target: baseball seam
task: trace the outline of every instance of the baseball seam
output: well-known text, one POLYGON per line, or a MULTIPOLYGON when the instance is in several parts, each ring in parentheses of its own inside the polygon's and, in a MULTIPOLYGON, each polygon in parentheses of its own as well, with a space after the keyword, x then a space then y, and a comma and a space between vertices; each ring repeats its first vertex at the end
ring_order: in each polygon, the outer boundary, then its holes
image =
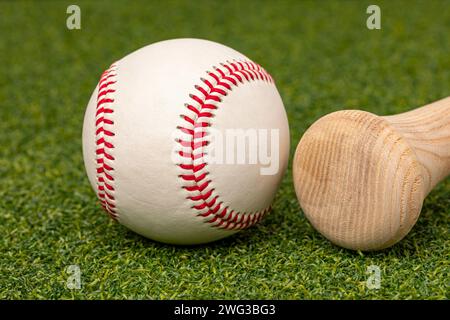
POLYGON ((209 144, 208 135, 208 127, 212 126, 212 119, 214 115, 214 111, 218 109, 223 97, 230 93, 234 87, 253 81, 262 81, 268 83, 274 83, 273 78, 260 65, 248 60, 234 60, 220 63, 220 67, 213 67, 214 71, 207 71, 206 78, 200 78, 201 84, 194 86, 196 92, 189 95, 190 100, 185 105, 185 113, 180 115, 183 123, 177 127, 181 138, 175 139, 182 149, 178 152, 179 158, 183 160, 178 165, 181 170, 180 178, 183 182, 183 187, 188 193, 187 199, 192 200, 192 208, 198 212, 197 216, 204 218, 204 222, 212 224, 211 226, 227 230, 238 230, 250 227, 257 223, 270 211, 270 207, 254 212, 240 212, 231 208, 223 203, 214 188, 210 186, 212 181, 208 178, 209 174, 203 148, 209 144))
POLYGON ((114 121, 113 118, 114 109, 116 108, 115 101, 115 88, 117 72, 117 65, 115 62, 103 73, 98 84, 97 100, 95 122, 96 160, 96 173, 97 195, 103 208, 114 220, 118 220, 118 214, 116 209, 115 188, 115 184, 113 174, 114 169, 113 165, 114 159, 114 145, 113 141, 115 134, 113 130, 114 121))

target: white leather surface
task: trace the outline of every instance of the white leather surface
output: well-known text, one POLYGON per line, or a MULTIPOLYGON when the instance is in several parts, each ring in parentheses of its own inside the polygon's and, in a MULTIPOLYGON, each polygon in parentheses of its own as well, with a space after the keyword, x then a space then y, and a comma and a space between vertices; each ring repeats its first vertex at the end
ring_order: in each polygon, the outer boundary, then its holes
MULTIPOLYGON (((237 231, 220 229, 205 221, 211 219, 197 216, 200 210, 192 209, 194 202, 186 198, 191 194, 181 187, 187 183, 178 176, 184 172, 173 161, 175 137, 182 136, 177 128, 182 122, 179 115, 188 114, 184 105, 191 102, 189 94, 196 93, 194 86, 202 84, 199 77, 207 77, 206 71, 229 60, 249 60, 245 56, 225 46, 205 40, 187 39, 177 39, 152 44, 132 53, 117 62, 117 78, 112 129, 115 133, 113 155, 115 195, 119 222, 137 233, 158 241, 177 244, 192 244, 208 242, 227 236, 237 231)), ((223 130, 227 128, 274 128, 280 130, 280 151, 279 156, 280 168, 275 176, 261 176, 258 165, 210 165, 206 167, 215 190, 221 201, 234 210, 252 212, 265 209, 271 203, 287 165, 289 146, 288 124, 283 104, 274 84, 262 81, 252 81, 236 86, 218 105, 211 125, 216 129, 223 130)), ((83 131, 83 152, 87 173, 92 186, 96 190, 95 144, 95 130, 96 88, 86 110, 83 131)))

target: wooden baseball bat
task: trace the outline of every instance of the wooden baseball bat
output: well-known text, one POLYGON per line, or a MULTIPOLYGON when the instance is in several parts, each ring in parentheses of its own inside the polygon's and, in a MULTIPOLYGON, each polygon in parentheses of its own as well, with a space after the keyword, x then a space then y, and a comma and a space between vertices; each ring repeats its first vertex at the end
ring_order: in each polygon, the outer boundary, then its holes
POLYGON ((300 141, 296 150, 293 167, 294 183, 297 196, 305 215, 315 228, 332 242, 346 248, 358 250, 377 250, 391 246, 406 236, 416 222, 421 210, 423 201, 436 184, 450 174, 450 97, 443 99, 406 113, 390 116, 381 117, 365 111, 351 110, 338 111, 322 117, 309 128, 300 141))

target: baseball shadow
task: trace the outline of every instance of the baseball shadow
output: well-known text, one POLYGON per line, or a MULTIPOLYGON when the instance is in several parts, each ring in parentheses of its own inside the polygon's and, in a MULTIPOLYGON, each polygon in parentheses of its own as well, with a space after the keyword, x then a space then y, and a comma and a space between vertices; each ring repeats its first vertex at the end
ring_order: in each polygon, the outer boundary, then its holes
POLYGON ((253 244, 257 244, 265 240, 260 235, 260 229, 264 222, 260 222, 259 224, 250 228, 246 229, 224 238, 214 241, 208 243, 187 245, 173 244, 168 244, 147 238, 136 233, 122 226, 119 227, 123 230, 117 230, 117 237, 125 236, 127 240, 136 241, 145 246, 149 246, 162 249, 176 249, 178 248, 183 251, 188 250, 196 251, 205 249, 216 250, 227 248, 238 248, 244 246, 246 247, 253 244))

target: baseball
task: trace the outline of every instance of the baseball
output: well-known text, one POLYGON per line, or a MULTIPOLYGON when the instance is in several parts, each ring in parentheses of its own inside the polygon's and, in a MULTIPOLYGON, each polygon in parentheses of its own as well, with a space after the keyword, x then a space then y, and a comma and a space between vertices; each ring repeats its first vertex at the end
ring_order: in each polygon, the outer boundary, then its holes
POLYGON ((102 206, 110 217, 137 233, 157 241, 175 244, 196 244, 209 242, 223 238, 255 224, 267 214, 287 166, 289 149, 289 127, 284 107, 272 76, 260 66, 235 50, 214 42, 195 39, 176 39, 156 43, 140 49, 115 62, 102 74, 87 106, 83 128, 83 155, 88 178, 102 206))

